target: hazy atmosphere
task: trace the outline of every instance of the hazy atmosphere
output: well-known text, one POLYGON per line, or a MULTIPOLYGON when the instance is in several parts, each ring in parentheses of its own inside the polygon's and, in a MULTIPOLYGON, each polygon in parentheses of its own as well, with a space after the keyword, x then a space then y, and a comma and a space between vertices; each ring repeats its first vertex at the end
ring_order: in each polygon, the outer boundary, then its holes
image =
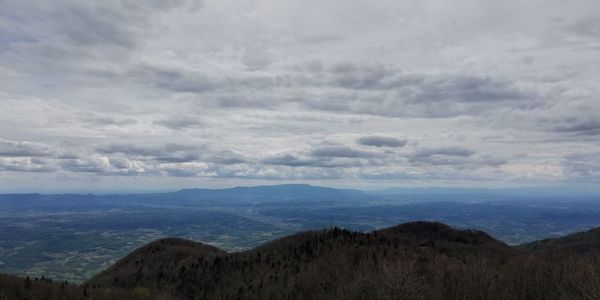
POLYGON ((217 187, 293 182, 370 189, 398 186, 451 186, 504 187, 527 186, 592 186, 600 182, 600 1, 390 1, 232 1, 0 1, 0 192, 173 190, 184 187, 217 187))
POLYGON ((237 0, 0 0, 0 300, 310 300, 319 299, 368 300, 599 300, 600 291, 600 0, 571 1, 469 0, 237 0))

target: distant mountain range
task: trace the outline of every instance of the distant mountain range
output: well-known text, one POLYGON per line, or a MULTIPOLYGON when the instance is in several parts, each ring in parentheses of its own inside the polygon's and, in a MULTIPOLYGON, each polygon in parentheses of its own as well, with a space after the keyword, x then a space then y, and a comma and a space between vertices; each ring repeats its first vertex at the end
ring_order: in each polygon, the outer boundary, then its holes
POLYGON ((0 276, 0 298, 5 299, 597 299, 600 291, 599 264, 600 228, 559 238, 512 247, 496 240, 485 232, 474 230, 459 230, 437 222, 412 222, 367 233, 355 232, 337 228, 303 232, 279 239, 247 251, 229 253, 212 246, 183 239, 169 238, 154 241, 134 251, 81 285, 51 282, 47 279, 18 278, 6 275, 0 276))
POLYGON ((281 185, 262 186, 244 187, 238 187, 223 189, 185 189, 172 193, 166 194, 178 197, 183 197, 187 199, 199 198, 204 199, 213 199, 234 198, 238 200, 251 200, 278 199, 282 200, 297 199, 337 199, 359 197, 365 196, 363 192, 358 190, 344 189, 339 189, 324 187, 314 186, 306 184, 285 184, 281 185))
POLYGON ((98 202, 107 203, 150 203, 154 202, 162 204, 172 202, 179 204, 192 203, 196 204, 203 202, 209 205, 216 203, 220 205, 231 203, 268 202, 273 201, 306 200, 316 201, 326 199, 330 201, 348 201, 363 199, 367 196, 364 192, 357 190, 322 187, 305 184, 283 184, 283 185, 240 187, 221 189, 183 189, 175 192, 155 193, 120 194, 39 194, 35 193, 27 194, 0 194, 0 204, 4 201, 10 201, 21 206, 32 206, 48 204, 57 205, 68 205, 83 201, 90 203, 98 202))
POLYGON ((0 204, 4 201, 10 201, 21 206, 32 206, 48 204, 57 205, 71 205, 83 201, 87 203, 103 202, 103 204, 128 202, 132 204, 141 203, 158 203, 163 204, 167 201, 171 201, 177 204, 201 204, 212 205, 216 203, 223 205, 236 203, 241 204, 264 202, 301 200, 306 201, 316 201, 323 200, 348 203, 354 201, 385 197, 400 198, 410 198, 414 200, 425 200, 440 199, 441 195, 447 200, 465 199, 475 197, 481 198, 508 197, 516 198, 523 197, 533 198, 558 199, 575 196, 580 197, 598 197, 600 193, 588 190, 577 190, 557 188, 518 188, 496 189, 470 188, 392 188, 380 190, 366 191, 351 189, 343 189, 315 186, 307 184, 282 184, 276 185, 227 188, 223 189, 202 189, 196 188, 184 189, 172 192, 152 193, 106 194, 40 194, 36 193, 20 194, 0 194, 0 204))

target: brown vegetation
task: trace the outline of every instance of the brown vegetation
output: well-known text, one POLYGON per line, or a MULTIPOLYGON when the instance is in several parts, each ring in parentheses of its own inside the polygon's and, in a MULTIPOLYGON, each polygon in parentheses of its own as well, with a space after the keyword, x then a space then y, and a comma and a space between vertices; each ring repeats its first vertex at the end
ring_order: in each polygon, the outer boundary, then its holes
POLYGON ((440 223, 414 222, 369 233, 361 233, 335 228, 328 230, 300 233, 271 242, 249 251, 228 253, 211 246, 180 239, 162 239, 149 244, 135 251, 81 286, 68 286, 65 293, 54 298, 40 297, 45 291, 57 296, 61 287, 57 284, 34 282, 28 290, 25 280, 12 277, 2 277, 0 281, 0 299, 159 299, 167 294, 176 299, 469 299, 600 299, 600 254, 596 251, 577 252, 548 246, 545 251, 525 251, 526 247, 516 249, 498 241, 481 231, 457 230, 440 223), (36 298, 24 291, 36 291, 36 298))

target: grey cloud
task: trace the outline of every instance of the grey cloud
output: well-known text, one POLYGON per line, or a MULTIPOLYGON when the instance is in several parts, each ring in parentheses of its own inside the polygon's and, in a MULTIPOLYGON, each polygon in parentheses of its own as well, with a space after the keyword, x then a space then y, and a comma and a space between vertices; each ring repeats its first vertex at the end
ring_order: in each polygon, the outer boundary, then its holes
POLYGON ((443 7, 443 14, 428 5, 416 7, 409 1, 368 2, 335 0, 316 6, 299 0, 274 6, 262 1, 215 1, 206 3, 182 0, 140 1, 117 0, 98 2, 67 0, 45 1, 30 0, 0 1, 0 137, 0 181, 37 177, 68 188, 95 176, 145 175, 157 177, 147 180, 129 179, 141 188, 160 181, 166 188, 180 183, 206 185, 216 181, 202 178, 232 178, 218 184, 247 184, 246 179, 292 180, 297 179, 342 179, 336 183, 349 184, 355 180, 403 180, 426 184, 434 180, 467 184, 483 178, 496 185, 508 184, 511 178, 562 179, 557 161, 562 159, 565 176, 577 181, 597 177, 597 162, 593 157, 598 151, 600 128, 596 95, 600 93, 597 59, 600 2, 525 4, 516 0, 492 5, 477 1, 443 7), (402 130, 409 142, 423 148, 409 148, 392 130, 402 130), (583 156, 563 156, 570 148, 588 152, 583 156), (532 18, 525 12, 534 5, 540 18, 532 18), (168 176, 198 177, 198 179, 164 179, 168 176), (435 145, 458 145, 462 147, 439 148, 435 145), (40 171, 34 176, 15 173, 40 171))
POLYGON ((413 101, 435 102, 451 101, 467 103, 495 102, 516 100, 525 101, 530 100, 531 96, 527 95, 518 89, 510 82, 495 80, 489 78, 467 77, 458 76, 460 77, 438 78, 433 78, 433 80, 427 80, 425 84, 421 87, 421 92, 415 97, 413 101))
POLYGON ((173 68, 169 68, 147 65, 141 65, 131 70, 128 75, 129 76, 144 84, 151 85, 158 88, 174 92, 187 93, 202 93, 212 91, 223 87, 223 83, 220 79, 201 73, 181 70, 173 68))
POLYGON ((145 146, 129 144, 120 144, 116 143, 97 148, 97 151, 104 154, 116 154, 123 155, 128 158, 135 158, 146 161, 150 160, 159 163, 168 163, 172 164, 192 162, 202 162, 225 165, 232 165, 246 163, 250 161, 248 158, 241 154, 230 150, 218 150, 210 149, 202 145, 179 144, 169 143, 162 145, 153 145, 145 146))
POLYGON ((44 157, 51 156, 53 152, 50 147, 42 144, 29 142, 25 142, 13 141, 0 138, 0 156, 11 157, 44 157))
POLYGON ((260 161, 262 164, 271 165, 275 165, 291 167, 301 167, 324 168, 337 168, 358 167, 363 165, 363 163, 356 159, 358 157, 348 157, 348 155, 358 155, 353 153, 342 153, 338 151, 330 152, 328 151, 330 150, 318 149, 316 156, 312 151, 309 156, 292 153, 280 153, 265 158, 260 161))
POLYGON ((315 160, 303 159, 297 156, 290 154, 280 154, 265 158, 261 162, 264 164, 277 165, 281 165, 294 167, 305 166, 318 166, 319 162, 315 160))
POLYGON ((379 136, 365 136, 357 139, 357 143, 363 145, 367 146, 382 147, 402 147, 406 145, 407 141, 391 137, 379 136))
POLYGON ((155 157, 156 160, 162 162, 178 163, 185 162, 191 162, 200 160, 200 155, 197 153, 176 152, 174 153, 168 154, 161 156, 155 157))
POLYGON ((362 151, 343 146, 326 146, 324 147, 316 148, 310 152, 310 155, 316 157, 331 157, 352 158, 370 158, 376 156, 376 154, 370 152, 362 151))
POLYGON ((246 96, 238 95, 240 96, 221 96, 216 98, 213 102, 214 106, 221 108, 273 108, 277 106, 277 104, 274 104, 269 97, 262 97, 259 99, 253 98, 246 96))
POLYGON ((461 115, 477 115, 484 112, 504 107, 515 109, 527 109, 542 105, 535 92, 522 90, 512 83, 504 80, 454 75, 430 75, 426 74, 396 75, 384 81, 386 71, 375 72, 374 78, 370 80, 364 78, 360 80, 351 88, 345 83, 338 86, 346 89, 340 90, 324 91, 322 95, 314 96, 306 96, 297 102, 307 108, 328 111, 375 115, 391 117, 414 117, 443 118, 461 115))
POLYGON ((116 143, 100 147, 97 149, 100 153, 111 154, 118 153, 127 155, 142 156, 155 156, 163 154, 164 150, 159 148, 151 147, 146 147, 130 144, 123 144, 116 143))
POLYGON ((449 166, 451 166, 457 169, 476 169, 482 167, 496 167, 507 163, 506 159, 485 155, 478 155, 476 152, 466 148, 458 147, 440 147, 438 148, 422 149, 418 150, 408 157, 408 161, 416 165, 449 166))
POLYGON ((117 158, 112 158, 109 160, 111 165, 116 168, 119 169, 128 169, 131 165, 129 160, 124 158, 116 157, 117 158))
POLYGON ((423 149, 419 150, 414 153, 413 157, 431 157, 437 155, 443 156, 464 157, 469 157, 473 155, 474 151, 465 148, 459 147, 439 147, 441 148, 423 149))
MULTIPOLYGON (((115 1, 102 3, 73 1, 56 1, 52 3, 25 0, 25 1, 3 3, 5 15, 10 21, 23 21, 33 28, 39 26, 39 32, 31 32, 32 36, 31 41, 39 41, 46 39, 55 38, 61 42, 76 46, 114 46, 130 48, 134 46, 147 28, 153 25, 149 18, 152 14, 181 6, 189 5, 188 1, 161 1, 161 4, 147 1, 136 3, 132 1, 115 1)), ((23 31, 27 32, 27 28, 22 28, 23 31)))
POLYGON ((128 20, 122 9, 110 9, 105 6, 100 6, 74 5, 53 12, 51 19, 55 20, 56 30, 73 43, 82 46, 113 45, 123 47, 133 47, 136 43, 136 36, 130 27, 124 25, 128 20))
POLYGON ((130 118, 119 118, 104 116, 90 116, 86 118, 85 117, 84 122, 85 122, 92 125, 99 126, 105 126, 109 125, 118 126, 123 126, 137 124, 137 120, 130 118))
MULTIPOLYGON (((125 79, 133 78, 139 83, 172 92, 181 93, 209 94, 221 91, 234 92, 233 96, 221 95, 216 97, 218 106, 229 107, 246 107, 249 101, 259 104, 260 103, 246 96, 246 92, 252 92, 283 88, 306 87, 317 83, 313 80, 302 80, 306 74, 264 74, 249 72, 230 74, 222 74, 201 69, 183 69, 179 67, 164 66, 145 63, 136 65, 128 70, 124 77, 118 74, 114 76, 125 79)), ((265 107, 272 103, 268 102, 258 106, 265 107)))
POLYGON ((60 154, 55 158, 62 159, 75 159, 79 158, 79 155, 72 153, 67 152, 65 153, 60 154))
POLYGON ((415 164, 424 164, 437 166, 448 165, 452 165, 460 167, 467 166, 470 160, 464 157, 448 156, 430 156, 428 157, 414 157, 410 158, 410 161, 415 164))
POLYGON ((220 151, 212 153, 207 156, 207 160, 213 163, 227 165, 232 165, 244 163, 251 163, 250 159, 241 154, 228 150, 220 151))
POLYGON ((41 173, 52 172, 56 171, 56 168, 50 165, 47 161, 37 158, 16 158, 6 159, 0 158, 0 172, 24 172, 41 173))
POLYGON ((333 85, 338 85, 345 88, 354 89, 384 89, 397 88, 403 85, 405 79, 399 76, 400 71, 383 65, 366 65, 360 66, 350 63, 345 63, 332 66, 331 71, 333 85))
POLYGON ((595 181, 600 180, 600 152, 589 152, 585 153, 576 153, 565 156, 562 160, 562 166, 563 170, 568 178, 572 180, 593 180, 595 181))
POLYGON ((78 173, 110 173, 110 166, 108 161, 105 162, 94 159, 71 159, 69 160, 65 160, 61 162, 61 167, 65 170, 78 173))
POLYGON ((198 170, 191 169, 187 169, 172 167, 174 168, 163 168, 162 171, 166 172, 169 176, 180 177, 195 177, 199 175, 200 171, 198 170))
POLYGON ((580 117, 575 117, 560 121, 556 122, 559 124, 554 125, 552 129, 557 132, 566 133, 571 133, 573 134, 591 136, 596 135, 600 135, 600 117, 590 118, 586 118, 582 116, 580 117))
POLYGON ((156 121, 153 123, 155 124, 166 127, 173 130, 178 130, 197 127, 203 126, 205 123, 200 120, 196 117, 194 117, 183 115, 175 115, 168 118, 156 121))
POLYGON ((409 157, 409 161, 415 164, 442 165, 447 165, 464 166, 473 160, 469 158, 474 155, 473 151, 465 148, 457 147, 441 147, 443 148, 424 149, 418 150, 409 157))
POLYGON ((171 143, 160 146, 142 146, 130 144, 112 144, 98 148, 99 153, 112 154, 122 154, 133 157, 149 157, 157 161, 162 162, 176 163, 198 161, 200 158, 201 147, 193 145, 175 144, 171 143))
POLYGON ((567 26, 567 30, 574 33, 592 38, 597 40, 600 33, 600 17, 596 14, 587 18, 578 19, 571 23, 567 26))
POLYGON ((398 96, 412 102, 442 102, 447 101, 468 103, 491 102, 518 100, 525 100, 531 97, 518 89, 510 82, 484 77, 453 75, 403 74, 400 70, 389 66, 379 65, 368 65, 358 66, 354 64, 346 63, 347 64, 334 65, 331 69, 330 73, 333 78, 334 85, 350 89, 365 90, 399 90, 398 96))
POLYGON ((399 117, 404 116, 445 117, 463 114, 474 114, 504 105, 525 108, 538 105, 537 97, 532 93, 520 90, 513 83, 497 79, 451 75, 403 74, 398 70, 391 67, 376 65, 359 66, 347 63, 334 65, 318 76, 314 76, 310 70, 292 69, 293 73, 268 75, 242 74, 234 76, 215 76, 196 71, 191 71, 146 65, 140 66, 129 74, 140 82, 173 92, 206 94, 221 90, 235 91, 279 89, 291 90, 292 96, 297 90, 316 88, 322 88, 322 95, 314 96, 307 94, 290 98, 280 97, 275 99, 267 94, 261 94, 257 98, 237 93, 230 96, 218 96, 207 102, 221 108, 271 108, 279 106, 284 102, 295 102, 312 109, 399 117))
POLYGON ((98 155, 94 155, 83 158, 60 160, 60 167, 64 170, 76 173, 88 173, 106 176, 117 175, 142 175, 140 174, 151 175, 156 173, 156 172, 151 165, 147 165, 140 162, 135 162, 129 159, 122 157, 110 157, 98 155))
POLYGON ((144 41, 158 34, 163 28, 161 23, 156 21, 156 17, 179 6, 188 6, 182 2, 167 1, 168 5, 153 5, 146 2, 124 1, 95 2, 62 0, 49 2, 30 0, 21 1, 4 1, 0 13, 4 31, 15 38, 7 39, 0 38, 0 64, 10 67, 7 74, 18 74, 28 77, 29 89, 35 86, 42 89, 49 84, 71 95, 73 84, 85 84, 112 86, 126 78, 123 74, 133 67, 129 64, 135 60, 134 53, 139 50, 144 41))
POLYGON ((137 1, 119 0, 120 4, 128 9, 136 11, 154 11, 156 10, 161 11, 173 9, 183 7, 189 10, 196 10, 201 8, 204 2, 200 0, 159 0, 141 1, 137 1))
POLYGON ((213 75, 197 70, 193 71, 159 66, 141 65, 130 71, 128 76, 134 78, 139 82, 172 92, 183 93, 194 93, 206 95, 205 102, 219 108, 256 108, 271 109, 279 107, 286 103, 297 103, 305 108, 330 111, 398 117, 410 116, 419 117, 449 117, 465 114, 473 115, 502 107, 508 107, 524 109, 541 105, 536 93, 519 88, 512 82, 497 78, 442 74, 431 75, 424 73, 404 74, 395 68, 381 65, 359 65, 346 63, 333 65, 322 70, 295 68, 287 69, 288 73, 256 74, 249 72, 232 75, 213 75), (287 91, 281 95, 275 96, 266 92, 273 90, 287 91), (310 91, 316 88, 320 89, 318 95, 313 95, 310 91), (222 91, 228 91, 232 95, 222 95, 222 91))

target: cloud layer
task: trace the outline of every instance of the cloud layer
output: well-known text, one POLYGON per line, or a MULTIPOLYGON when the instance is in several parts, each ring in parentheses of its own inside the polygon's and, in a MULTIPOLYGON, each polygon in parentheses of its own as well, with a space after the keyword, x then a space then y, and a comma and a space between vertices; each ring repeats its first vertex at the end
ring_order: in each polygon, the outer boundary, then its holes
POLYGON ((31 190, 41 185, 65 189, 73 187, 112 189, 176 188, 187 186, 213 186, 300 181, 342 186, 491 185, 598 183, 600 179, 597 156, 600 151, 600 73, 597 67, 600 54, 600 4, 588 0, 559 3, 552 1, 405 1, 274 1, 186 0, 138 2, 115 0, 93 3, 65 0, 48 3, 33 0, 3 1, 0 17, 0 190, 31 190))

